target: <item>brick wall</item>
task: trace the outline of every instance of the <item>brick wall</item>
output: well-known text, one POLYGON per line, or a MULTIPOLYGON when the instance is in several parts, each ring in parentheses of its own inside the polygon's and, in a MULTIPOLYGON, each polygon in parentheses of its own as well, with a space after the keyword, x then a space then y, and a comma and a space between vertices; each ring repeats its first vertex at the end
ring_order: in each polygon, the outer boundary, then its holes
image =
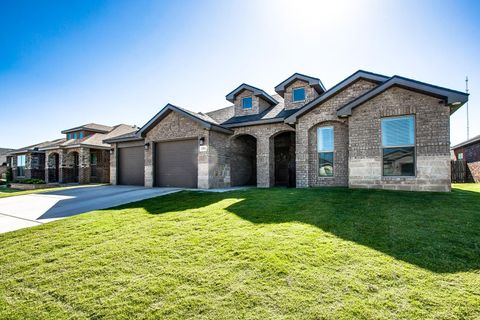
POLYGON ((361 79, 352 84, 329 99, 320 104, 298 119, 296 126, 296 181, 297 187, 319 186, 330 185, 346 185, 345 176, 345 172, 348 172, 348 162, 344 160, 347 156, 348 138, 345 133, 347 129, 348 119, 338 118, 336 110, 340 107, 359 96, 377 86, 378 84, 361 79), (334 176, 327 178, 320 178, 318 175, 318 157, 316 141, 316 127, 327 124, 334 124, 334 140, 336 151, 334 158, 334 176))
POLYGON ((439 103, 439 99, 398 87, 394 87, 386 91, 353 110, 352 115, 349 119, 349 138, 350 142, 349 157, 349 186, 354 187, 370 187, 403 190, 438 191, 450 191, 449 116, 449 108, 439 103), (415 115, 416 123, 416 177, 382 177, 381 121, 383 117, 407 115, 415 115))
POLYGON ((294 109, 299 108, 318 97, 318 94, 314 88, 308 84, 308 82, 301 80, 296 80, 286 87, 284 94, 284 99, 285 109, 294 109), (304 101, 293 102, 293 89, 300 88, 305 88, 305 92, 306 96, 304 101))
POLYGON ((258 114, 262 112, 266 109, 270 107, 269 103, 257 96, 254 96, 252 91, 248 90, 244 90, 236 96, 234 102, 235 116, 242 116, 247 115, 258 114), (252 97, 252 109, 243 109, 243 104, 242 100, 246 97, 252 97))

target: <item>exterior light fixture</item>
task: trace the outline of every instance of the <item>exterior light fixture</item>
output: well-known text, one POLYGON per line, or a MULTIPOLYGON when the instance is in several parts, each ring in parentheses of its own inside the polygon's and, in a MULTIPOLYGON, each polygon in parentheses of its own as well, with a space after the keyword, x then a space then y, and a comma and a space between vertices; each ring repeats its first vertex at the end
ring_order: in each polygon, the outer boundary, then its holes
POLYGON ((149 150, 150 146, 150 144, 148 141, 146 144, 145 142, 144 148, 145 150, 149 150))
POLYGON ((113 147, 111 150, 110 148, 110 154, 113 155, 114 151, 113 147))
POLYGON ((205 137, 201 137, 199 140, 199 145, 201 146, 205 145, 205 137))

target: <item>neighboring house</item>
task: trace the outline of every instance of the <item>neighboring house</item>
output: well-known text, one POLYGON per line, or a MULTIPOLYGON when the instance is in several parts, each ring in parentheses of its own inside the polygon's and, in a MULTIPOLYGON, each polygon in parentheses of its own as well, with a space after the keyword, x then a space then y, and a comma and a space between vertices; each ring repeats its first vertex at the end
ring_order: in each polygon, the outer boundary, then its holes
POLYGON ((0 178, 3 178, 3 176, 7 170, 8 166, 7 165, 7 154, 13 150, 13 149, 4 148, 0 148, 0 178))
POLYGON ((244 83, 225 96, 232 106, 206 113, 197 113, 168 104, 137 132, 104 141, 113 145, 110 171, 112 184, 137 184, 147 186, 171 186, 201 188, 217 188, 246 185, 255 185, 259 187, 284 186, 308 187, 321 186, 342 186, 407 190, 450 191, 449 116, 468 100, 468 94, 397 76, 390 77, 359 70, 327 91, 318 78, 295 73, 275 87, 276 95, 270 95, 263 90, 244 83))
POLYGON ((92 182, 101 183, 108 183, 110 179, 110 145, 102 142, 106 139, 137 131, 138 128, 122 124, 113 127, 91 123, 63 131, 65 138, 44 142, 9 152, 14 180, 35 178, 44 180, 48 183, 88 183, 92 182))
POLYGON ((453 160, 462 160, 466 163, 470 173, 466 175, 469 181, 473 180, 477 183, 480 183, 480 135, 472 138, 454 146, 450 149, 453 151, 453 160))

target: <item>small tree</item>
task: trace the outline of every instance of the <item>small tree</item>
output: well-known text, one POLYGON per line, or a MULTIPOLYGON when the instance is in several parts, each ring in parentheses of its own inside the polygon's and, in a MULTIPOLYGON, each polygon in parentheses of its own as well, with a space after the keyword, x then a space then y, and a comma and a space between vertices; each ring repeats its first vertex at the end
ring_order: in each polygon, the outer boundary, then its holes
POLYGON ((6 172, 6 180, 7 182, 11 182, 13 177, 13 175, 12 168, 8 168, 6 172))

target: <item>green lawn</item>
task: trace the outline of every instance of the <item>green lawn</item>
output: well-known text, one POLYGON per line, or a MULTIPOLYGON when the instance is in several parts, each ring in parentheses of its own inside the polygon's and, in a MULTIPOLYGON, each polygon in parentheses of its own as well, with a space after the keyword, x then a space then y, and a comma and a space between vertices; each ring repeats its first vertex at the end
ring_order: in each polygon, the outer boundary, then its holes
POLYGON ((336 188, 316 189, 254 189, 224 193, 184 192, 135 203, 115 209, 92 212, 32 228, 0 235, 0 319, 101 319, 327 319, 480 319, 480 185, 457 185, 451 193, 420 193, 336 188))
POLYGON ((97 186, 101 184, 97 184, 95 185, 80 185, 64 187, 47 188, 43 189, 29 190, 21 190, 9 188, 7 188, 3 186, 0 187, 0 198, 2 198, 14 196, 31 194, 56 191, 72 188, 76 188, 92 186, 97 186))

